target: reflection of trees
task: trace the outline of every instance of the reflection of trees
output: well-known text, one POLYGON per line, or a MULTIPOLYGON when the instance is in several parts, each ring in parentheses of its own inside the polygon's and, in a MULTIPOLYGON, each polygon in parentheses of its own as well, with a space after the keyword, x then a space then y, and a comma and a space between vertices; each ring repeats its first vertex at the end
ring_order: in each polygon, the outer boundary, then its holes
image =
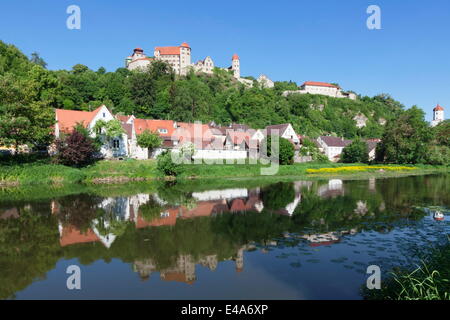
POLYGON ((188 192, 183 189, 175 180, 175 182, 171 181, 168 181, 163 183, 159 182, 157 188, 157 193, 160 198, 164 201, 171 205, 183 205, 187 207, 192 207, 193 202, 195 205, 195 200, 192 196, 192 192, 188 192))
POLYGON ((84 194, 82 195, 72 195, 60 198, 58 200, 55 204, 59 207, 57 213, 59 221, 66 225, 70 225, 81 231, 86 231, 91 225, 91 221, 99 215, 103 211, 98 207, 102 200, 102 198, 84 194))
POLYGON ((244 214, 223 214, 212 219, 213 231, 220 234, 241 245, 246 244, 253 241, 258 242, 264 242, 275 237, 278 237, 281 233, 290 229, 292 225, 290 219, 286 216, 269 213, 266 210, 261 213, 253 212, 247 212, 244 214))
POLYGON ((167 206, 164 206, 159 203, 153 196, 150 196, 148 201, 144 204, 139 206, 139 212, 141 213, 142 217, 145 221, 151 221, 156 218, 159 218, 161 213, 167 209, 167 206))
POLYGON ((47 272, 53 268, 60 257, 61 253, 61 249, 59 245, 59 237, 57 219, 48 213, 46 214, 37 214, 23 209, 19 218, 0 219, 0 299, 13 296, 15 292, 22 290, 32 283, 35 279, 43 277, 47 272))
POLYGON ((278 183, 262 188, 261 191, 261 198, 263 202, 265 208, 273 210, 277 210, 285 208, 288 204, 294 201, 295 197, 295 190, 292 183, 278 183))
MULTIPOLYGON (((449 206, 448 188, 449 180, 448 175, 376 180, 375 186, 369 187, 369 181, 344 181, 345 194, 323 199, 317 194, 322 182, 313 183, 311 187, 301 189, 301 200, 292 218, 272 213, 285 206, 295 198, 295 190, 291 183, 274 185, 263 190, 262 195, 265 206, 270 209, 261 212, 229 213, 218 214, 214 217, 201 217, 190 219, 178 218, 175 225, 138 229, 133 223, 116 219, 112 213, 99 209, 103 198, 87 195, 69 196, 53 201, 58 215, 50 215, 50 200, 35 202, 30 206, 21 204, 18 218, 0 219, 0 298, 5 298, 24 288, 53 268, 60 258, 78 258, 83 265, 102 259, 106 261, 116 258, 128 263, 139 261, 150 261, 157 270, 169 269, 176 264, 180 256, 192 256, 193 261, 207 261, 209 257, 222 261, 236 256, 238 249, 251 242, 266 243, 287 231, 301 234, 308 233, 323 234, 334 231, 356 229, 390 230, 392 222, 405 217, 414 219, 423 217, 424 213, 411 209, 417 205, 433 205, 449 206), (98 242, 74 244, 60 248, 57 220, 71 225, 80 230, 90 228, 95 219, 100 230, 102 221, 107 223, 102 233, 113 232, 117 237, 109 249, 98 242)), ((148 210, 150 216, 159 215, 167 202, 170 206, 193 201, 190 193, 175 185, 171 187, 163 186, 158 188, 158 196, 163 202, 154 197, 140 208, 141 212, 148 210)), ((7 208, 15 205, 8 203, 7 208)))

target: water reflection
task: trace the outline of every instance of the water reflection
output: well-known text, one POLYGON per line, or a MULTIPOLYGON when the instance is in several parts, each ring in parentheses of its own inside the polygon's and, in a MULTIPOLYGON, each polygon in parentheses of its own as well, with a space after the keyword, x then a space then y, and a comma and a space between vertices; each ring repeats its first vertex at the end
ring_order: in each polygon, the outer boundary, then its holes
MULTIPOLYGON (((262 267, 273 270, 269 276, 238 284, 231 291, 250 289, 258 281, 269 285, 271 276, 292 286, 295 278, 303 276, 288 271, 301 267, 307 277, 302 279, 302 283, 313 281, 309 286, 327 286, 325 277, 317 270, 309 269, 308 265, 321 265, 324 271, 355 283, 353 290, 349 297, 358 297, 358 287, 365 278, 355 277, 355 273, 364 274, 363 265, 375 262, 389 266, 410 262, 417 257, 416 247, 433 244, 448 233, 448 221, 437 222, 427 218, 438 208, 445 213, 449 206, 448 187, 448 175, 357 181, 304 181, 246 186, 241 183, 239 187, 200 189, 187 185, 158 185, 155 192, 142 192, 125 196, 118 195, 106 196, 107 191, 63 196, 33 201, 21 200, 0 202, 0 298, 14 297, 20 290, 26 296, 28 286, 35 284, 65 260, 75 258, 82 264, 88 266, 100 260, 116 264, 130 264, 129 270, 141 280, 158 279, 163 283, 170 282, 188 284, 195 288, 203 268, 215 273, 219 279, 227 273, 218 266, 222 263, 240 273, 246 270, 253 272, 262 267), (244 263, 249 258, 251 263, 249 268, 244 269, 244 263), (342 264, 345 268, 337 270, 332 264, 342 264), (284 259, 289 261, 288 266, 278 263, 284 259), (282 272, 276 275, 275 270, 282 272)), ((316 294, 310 293, 313 298, 338 297, 344 293, 334 287, 316 294)), ((204 289, 190 298, 210 298, 208 290, 204 289)), ((103 298, 106 292, 99 290, 94 297, 103 298)), ((280 292, 274 298, 290 298, 280 292)), ((59 292, 55 287, 49 286, 48 291, 59 292)), ((127 282, 128 287, 138 286, 133 282, 127 282)), ((299 292, 301 286, 289 289, 299 292)), ((147 293, 155 289, 146 286, 147 293)), ((221 283, 224 288, 231 284, 221 283)))

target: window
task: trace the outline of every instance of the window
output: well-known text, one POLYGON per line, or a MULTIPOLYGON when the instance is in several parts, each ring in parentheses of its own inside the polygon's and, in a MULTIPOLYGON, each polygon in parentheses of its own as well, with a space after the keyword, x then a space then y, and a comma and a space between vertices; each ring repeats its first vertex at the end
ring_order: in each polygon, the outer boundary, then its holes
POLYGON ((168 133, 168 130, 166 129, 158 129, 159 134, 160 133, 165 133, 163 134, 168 133))
POLYGON ((107 117, 106 116, 105 112, 104 114, 103 112, 103 118, 107 117))
POLYGON ((113 142, 113 148, 117 149, 120 148, 120 141, 118 139, 114 139, 113 142))

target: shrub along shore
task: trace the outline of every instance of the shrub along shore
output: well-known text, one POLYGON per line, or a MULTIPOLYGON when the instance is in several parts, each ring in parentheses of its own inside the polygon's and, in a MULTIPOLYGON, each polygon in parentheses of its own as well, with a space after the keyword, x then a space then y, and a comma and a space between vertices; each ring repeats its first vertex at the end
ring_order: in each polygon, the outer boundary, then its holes
MULTIPOLYGON (((365 179, 373 177, 391 177, 437 173, 441 172, 448 173, 450 166, 433 166, 427 165, 405 166, 391 165, 380 167, 357 164, 323 163, 303 163, 290 165, 281 165, 277 173, 271 176, 261 175, 261 169, 268 166, 257 164, 217 164, 213 165, 201 164, 182 165, 181 172, 177 179, 241 178, 276 179, 291 177, 305 179, 327 179, 331 178, 354 179, 365 179)), ((92 165, 82 168, 75 168, 49 163, 44 161, 31 163, 0 165, 0 187, 39 184, 51 184, 55 185, 73 183, 99 184, 104 183, 121 183, 133 181, 140 181, 170 179, 175 179, 165 177, 158 172, 155 160, 127 160, 123 161, 100 161, 92 165)))

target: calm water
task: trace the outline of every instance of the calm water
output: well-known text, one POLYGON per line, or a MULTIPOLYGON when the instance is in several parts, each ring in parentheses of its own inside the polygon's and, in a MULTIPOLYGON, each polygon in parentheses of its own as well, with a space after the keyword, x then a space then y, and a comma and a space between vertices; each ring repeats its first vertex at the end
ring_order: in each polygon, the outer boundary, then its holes
POLYGON ((379 265, 384 275, 396 267, 409 267, 418 262, 422 253, 445 239, 450 229, 449 174, 389 179, 354 181, 300 181, 275 184, 235 181, 165 185, 140 185, 101 187, 78 187, 74 190, 60 189, 0 190, 0 299, 93 299, 97 298, 126 299, 361 299, 360 290, 367 280, 366 268, 371 264, 379 265), (77 264, 81 269, 81 290, 68 290, 66 268, 77 264), (437 208, 447 214, 445 221, 435 221, 431 216, 437 208))

